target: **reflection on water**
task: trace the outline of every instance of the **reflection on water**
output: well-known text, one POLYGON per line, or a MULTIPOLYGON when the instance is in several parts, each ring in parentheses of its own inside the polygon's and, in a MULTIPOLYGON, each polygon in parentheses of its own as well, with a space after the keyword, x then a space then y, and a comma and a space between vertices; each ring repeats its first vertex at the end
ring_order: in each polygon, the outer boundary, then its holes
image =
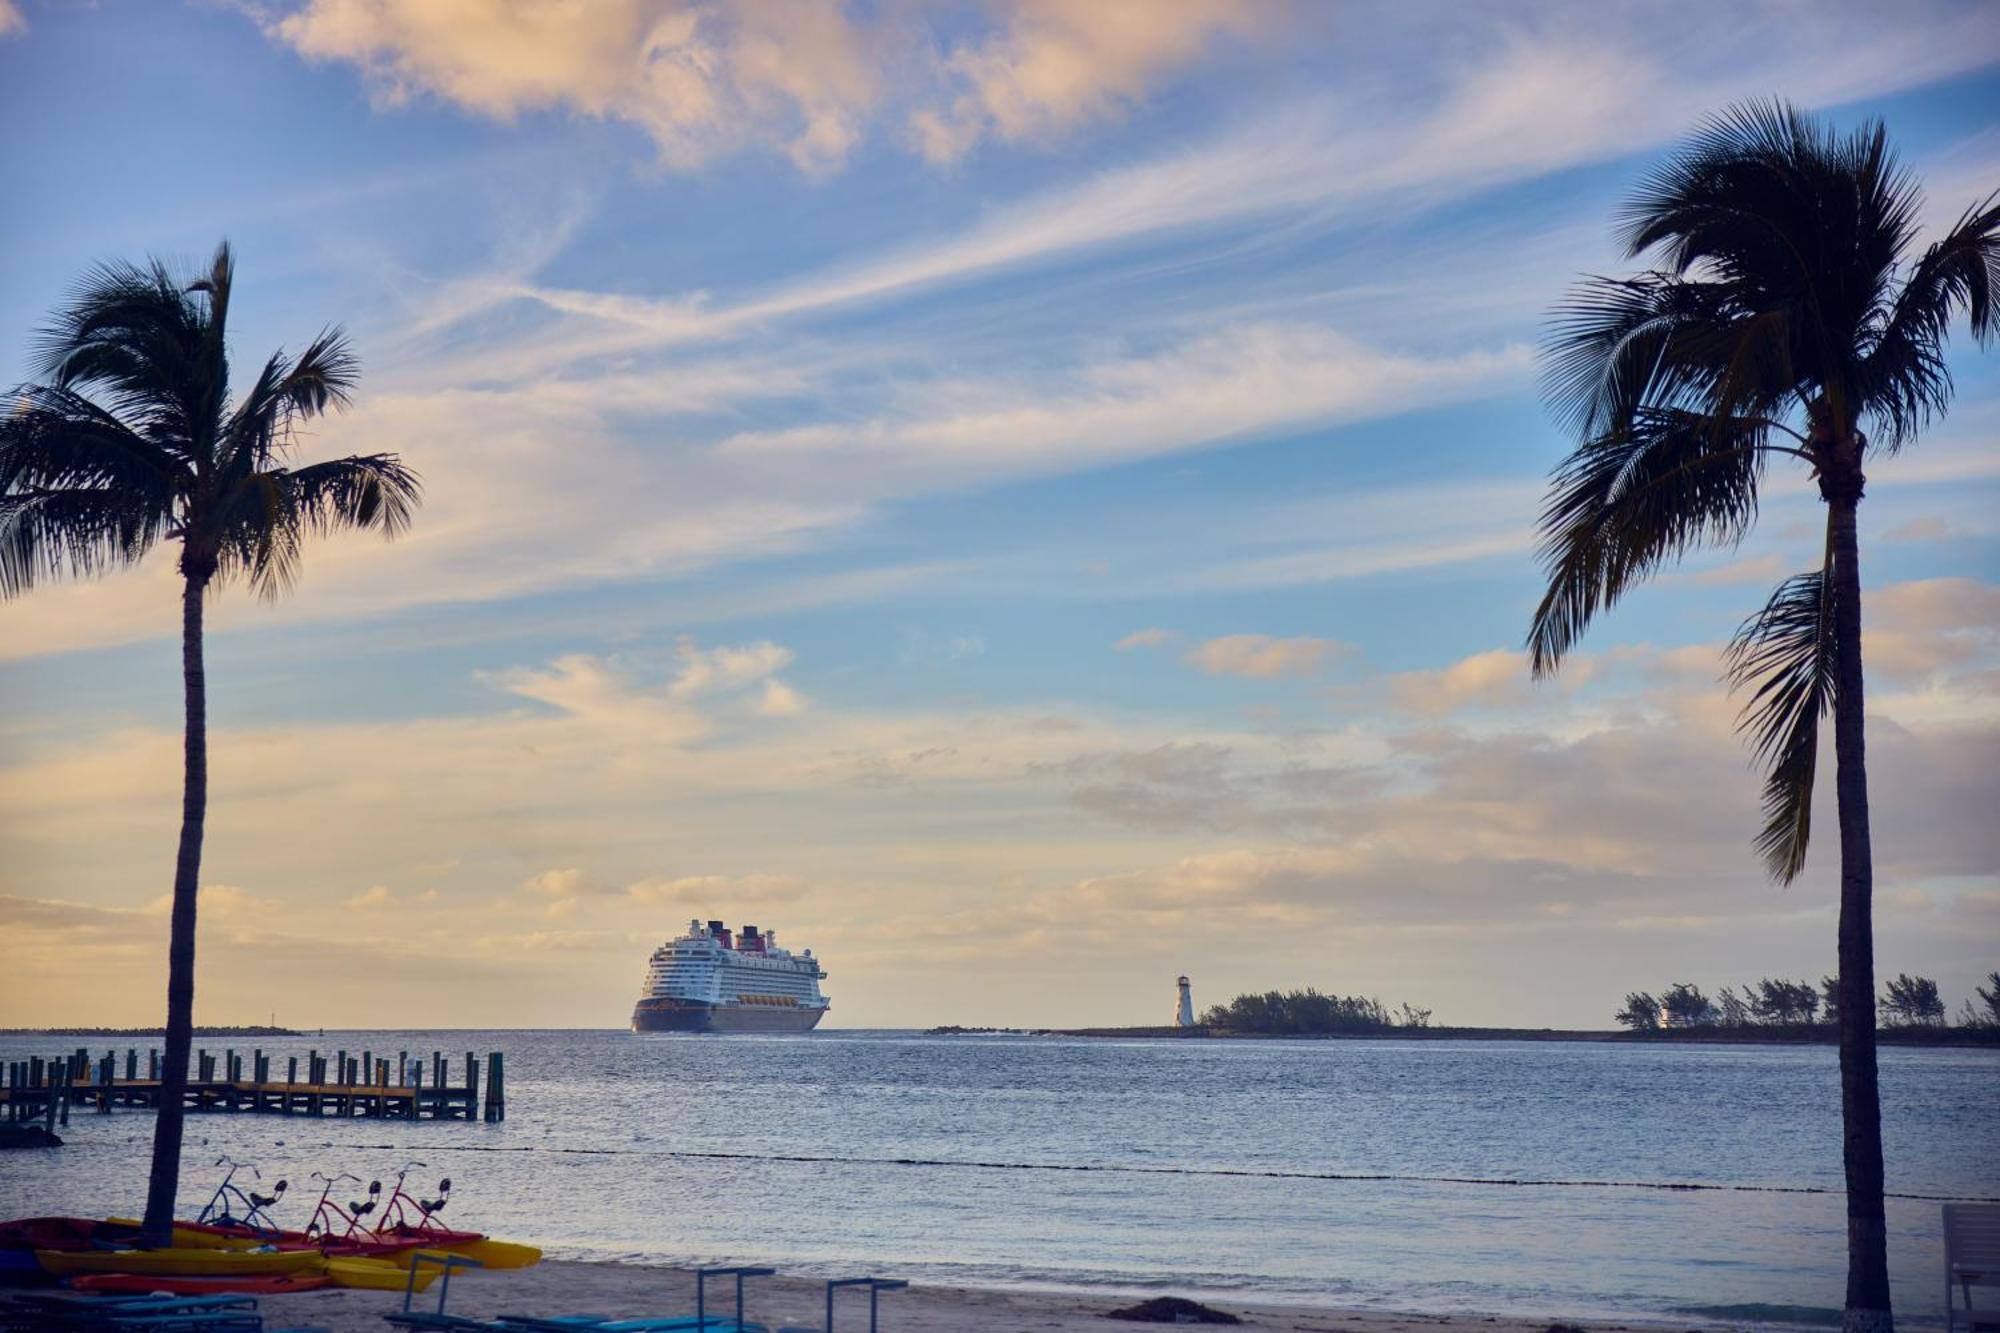
MULTIPOLYGON (((639 1037, 603 1032, 365 1033, 263 1044, 278 1060, 308 1048, 507 1053, 509 1120, 497 1126, 212 1116, 191 1117, 184 1206, 197 1208, 224 1151, 303 1185, 311 1169, 384 1175, 414 1157, 455 1178, 455 1220, 575 1256, 763 1261, 803 1270, 867 1264, 921 1280, 1237 1291, 1264 1299, 1548 1314, 1643 1313, 1807 1322, 1840 1304, 1844 1267, 1837 1073, 1831 1048, 1421 1042, 1121 1042, 827 1031, 802 1038, 639 1037)), ((1904 1194, 2000 1197, 2000 1052, 1896 1049, 1882 1053, 1890 1188, 1904 1194)), ((0 1213, 131 1213, 141 1202, 150 1115, 80 1113, 62 1154, 0 1157, 0 1213)), ((1896 1296, 1904 1316, 1939 1318, 1937 1203, 1901 1198, 1890 1203, 1896 1296)), ((74 1048, 73 1038, 6 1040, 8 1058, 74 1048)))

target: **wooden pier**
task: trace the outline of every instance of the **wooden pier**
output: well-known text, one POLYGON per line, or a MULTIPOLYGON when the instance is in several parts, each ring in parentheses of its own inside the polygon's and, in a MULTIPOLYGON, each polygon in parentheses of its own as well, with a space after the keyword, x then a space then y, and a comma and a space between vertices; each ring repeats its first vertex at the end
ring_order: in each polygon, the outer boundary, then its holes
MULTIPOLYGON (((196 1051, 182 1101, 186 1111, 429 1120, 502 1121, 505 1117, 504 1063, 499 1051, 486 1056, 482 1098, 481 1061, 473 1052, 464 1054, 463 1083, 451 1083, 452 1064, 442 1052, 377 1056, 371 1051, 287 1056, 282 1078, 261 1048, 242 1053, 226 1048, 219 1055, 196 1051)), ((121 1077, 117 1050, 94 1059, 85 1048, 66 1056, 7 1061, 0 1101, 6 1123, 68 1124, 72 1108, 93 1108, 104 1114, 115 1108, 157 1109, 162 1099, 158 1048, 147 1051, 142 1075, 138 1049, 125 1050, 121 1077)))

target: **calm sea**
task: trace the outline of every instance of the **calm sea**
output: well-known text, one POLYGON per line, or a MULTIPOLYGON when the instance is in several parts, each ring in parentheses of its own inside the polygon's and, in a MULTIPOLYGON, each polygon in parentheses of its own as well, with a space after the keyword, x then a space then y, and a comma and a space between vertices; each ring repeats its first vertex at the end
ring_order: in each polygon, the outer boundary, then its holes
MULTIPOLYGON (((1135 1042, 829 1031, 799 1038, 636 1036, 616 1032, 340 1033, 262 1045, 278 1057, 315 1049, 506 1052, 510 1118, 496 1126, 215 1116, 191 1117, 183 1207, 199 1207, 223 1153, 252 1161, 295 1187, 280 1220, 303 1221, 311 1170, 383 1176, 412 1158, 455 1180, 452 1220, 569 1256, 645 1261, 760 1261, 803 1272, 864 1269, 933 1282, 1186 1292, 1424 1310, 1811 1322, 1832 1316, 1842 1299, 1843 1239, 1836 1059, 1830 1048, 1423 1042, 1135 1042)), ((1930 1196, 2000 1198, 2000 1052, 1894 1049, 1882 1055, 1892 1237, 1896 1297, 1905 1318, 1936 1321, 1941 1309, 1939 1206, 1930 1196)), ((64 1151, 0 1156, 0 1215, 130 1213, 140 1205, 150 1114, 77 1115, 64 1151)), ((76 1039, 0 1039, 6 1057, 75 1048, 76 1039)))

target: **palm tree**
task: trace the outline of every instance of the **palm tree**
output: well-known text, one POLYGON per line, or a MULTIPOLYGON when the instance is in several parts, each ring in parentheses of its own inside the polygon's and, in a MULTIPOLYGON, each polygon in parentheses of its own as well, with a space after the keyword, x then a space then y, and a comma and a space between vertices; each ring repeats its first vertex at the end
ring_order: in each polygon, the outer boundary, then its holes
POLYGON ((2000 195, 1990 196, 1913 259, 1922 195, 1892 153, 1878 121, 1847 135, 1780 102, 1735 107, 1707 123, 1639 187, 1621 218, 1628 258, 1651 254, 1655 266, 1631 278, 1588 278, 1555 313, 1544 366, 1549 403, 1581 442, 1555 472, 1541 525, 1548 585, 1528 635, 1534 674, 1552 674, 1595 615, 1664 564, 1700 547, 1737 543, 1754 525, 1765 467, 1773 458, 1806 467, 1827 507, 1824 552, 1817 568, 1788 578, 1736 634, 1726 654, 1732 684, 1749 692, 1739 723, 1766 772, 1759 849, 1773 878, 1788 884, 1805 866, 1820 718, 1833 713, 1840 850, 1839 1036, 1849 1243, 1847 1333, 1887 1333, 1891 1328, 1877 1074, 1857 517, 1867 461, 1896 454, 1949 405, 1952 387, 1943 352, 1949 325, 1962 309, 1982 343, 2000 326, 1993 299, 2000 282, 2000 195))
POLYGON ((419 498, 419 480, 392 454, 350 457, 292 469, 283 465, 297 424, 347 402, 358 368, 340 330, 325 330, 295 357, 273 354, 242 399, 231 405, 225 335, 234 271, 226 242, 203 274, 183 280, 162 263, 106 265, 91 273, 39 339, 38 381, 16 389, 11 410, 0 421, 0 596, 13 597, 61 575, 87 576, 140 561, 162 540, 179 542, 185 718, 184 797, 172 897, 165 1052, 144 1225, 148 1244, 168 1243, 177 1189, 192 1018, 197 898, 207 793, 203 616, 205 594, 240 576, 269 599, 295 579, 304 537, 346 528, 404 529, 419 498))

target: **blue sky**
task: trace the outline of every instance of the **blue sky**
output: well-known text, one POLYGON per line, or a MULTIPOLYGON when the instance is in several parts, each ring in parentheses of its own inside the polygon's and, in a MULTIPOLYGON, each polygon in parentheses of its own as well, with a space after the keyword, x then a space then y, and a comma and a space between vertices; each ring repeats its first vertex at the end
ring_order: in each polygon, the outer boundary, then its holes
MULTIPOLYGON (((2000 182, 2000 21, 1985 5, 1922 3, 1887 20, 1875 6, 1678 6, 962 3, 798 6, 611 0, 571 15, 484 3, 54 4, 0 3, 8 207, 0 212, 0 378, 26 375, 31 331, 92 262, 153 253, 196 260, 226 235, 240 257, 232 336, 241 361, 344 323, 365 364, 359 400, 301 442, 302 455, 396 449, 425 473, 429 503, 408 539, 326 543, 287 602, 224 594, 211 647, 217 787, 208 858, 203 1017, 241 1018, 294 978, 325 977, 299 1022, 401 1022, 394 995, 344 993, 334 979, 387 955, 442 1023, 618 1024, 648 945, 694 914, 770 922, 830 957, 841 1023, 1143 1021, 1164 1015, 1178 971, 1208 997, 1306 983, 1435 1006, 1446 1021, 1600 1024, 1627 988, 1831 970, 1832 841, 1785 892, 1756 875, 1754 785, 1716 680, 1719 641, 1817 546, 1818 503, 1798 478, 1776 478, 1756 537, 1659 580, 1595 630, 1569 679, 1531 691, 1516 653, 1539 585, 1530 537, 1544 476, 1566 446, 1534 392, 1542 315, 1578 272, 1620 270, 1609 226, 1622 194, 1699 117, 1744 96, 1786 95, 1844 121, 1884 116, 1944 222, 2000 182)), ((0 607, 0 895, 39 964, 0 980, 0 1021, 140 1021, 152 1012, 178 773, 173 571, 163 558, 139 571, 0 607), (76 958, 98 958, 116 986, 80 987, 76 958)), ((1936 974, 1957 997, 2000 960, 1996 766, 1996 371, 1962 338, 1956 410, 1916 451, 1873 472, 1866 515, 1885 966, 1936 974)))

